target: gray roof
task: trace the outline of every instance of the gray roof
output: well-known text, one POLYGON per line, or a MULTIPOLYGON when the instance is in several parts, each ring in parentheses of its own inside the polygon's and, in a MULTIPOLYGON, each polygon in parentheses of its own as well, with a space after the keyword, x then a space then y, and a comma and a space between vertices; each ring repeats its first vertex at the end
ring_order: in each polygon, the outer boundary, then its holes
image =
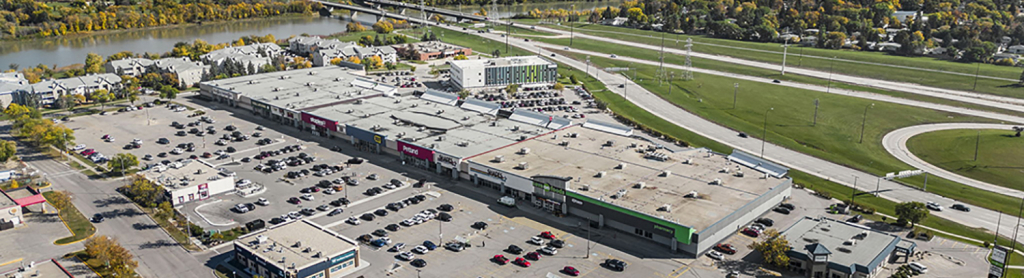
POLYGON ((454 94, 436 90, 432 89, 426 89, 420 97, 422 99, 432 101, 443 104, 452 106, 456 105, 459 99, 459 96, 454 94))
POLYGON ((46 92, 51 91, 56 88, 62 88, 72 90, 81 87, 86 87, 99 86, 105 84, 111 84, 111 85, 120 83, 122 79, 115 74, 109 73, 103 74, 94 74, 83 76, 67 78, 55 80, 46 80, 30 85, 31 89, 36 92, 46 92))
POLYGON ((155 62, 149 59, 143 58, 138 58, 130 57, 125 59, 116 60, 108 62, 112 67, 117 68, 122 68, 143 67, 147 67, 153 64, 155 62))
POLYGON ((291 272, 304 269, 315 263, 327 262, 332 258, 352 250, 358 250, 357 243, 351 239, 307 220, 302 220, 279 225, 247 235, 235 241, 235 246, 248 250, 252 254, 262 258, 264 262, 282 268, 287 268, 291 272), (292 264, 296 265, 294 269, 289 269, 292 264))
POLYGON ((394 86, 389 86, 365 79, 346 68, 330 66, 295 70, 272 72, 204 82, 200 85, 216 87, 242 95, 254 100, 262 101, 269 104, 294 110, 313 109, 322 106, 353 99, 383 94, 392 94, 395 90, 394 86))
POLYGON ((180 73, 199 70, 204 71, 210 67, 200 62, 196 62, 186 57, 179 57, 177 58, 167 58, 159 59, 154 61, 154 65, 164 71, 178 73, 180 73))
POLYGON ((469 98, 471 99, 466 99, 460 107, 469 110, 491 115, 496 115, 500 109, 500 105, 496 103, 473 99, 469 98))
POLYGON ((897 236, 874 230, 865 226, 824 218, 816 219, 805 217, 794 224, 781 234, 789 241, 792 249, 786 253, 791 257, 810 261, 808 254, 822 254, 829 253, 829 268, 846 273, 860 272, 869 273, 875 269, 895 248, 901 239, 897 236))

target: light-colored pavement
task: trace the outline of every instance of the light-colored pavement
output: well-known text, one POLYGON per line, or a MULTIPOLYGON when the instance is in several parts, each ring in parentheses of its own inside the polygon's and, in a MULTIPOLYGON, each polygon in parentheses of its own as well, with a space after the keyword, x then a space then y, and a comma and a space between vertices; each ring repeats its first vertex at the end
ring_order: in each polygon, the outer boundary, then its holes
MULTIPOLYGON (((786 69, 788 73, 809 76, 823 79, 830 78, 835 81, 870 87, 916 94, 1006 109, 1018 111, 1024 111, 1024 99, 1005 97, 995 95, 931 87, 923 85, 874 79, 826 72, 790 66, 786 69)), ((693 57, 701 58, 772 70, 781 70, 781 65, 747 60, 732 57, 695 52, 691 52, 693 57)), ((574 37, 598 40, 627 46, 656 51, 661 50, 660 46, 600 37, 577 32, 574 37)), ((536 26, 537 31, 544 31, 563 35, 570 32, 541 26, 536 26)), ((679 55, 686 55, 685 50, 666 48, 664 52, 679 55)), ((635 34, 623 32, 611 32, 619 35, 628 36, 639 36, 635 34)))
MULTIPOLYGON (((937 202, 945 206, 953 204, 954 200, 901 185, 891 181, 887 181, 874 175, 772 144, 765 144, 764 157, 797 170, 848 186, 852 187, 855 179, 863 181, 861 189, 866 189, 863 184, 875 183, 881 197, 897 202, 908 201, 924 202, 929 201, 937 202)), ((664 100, 634 83, 627 81, 625 88, 609 87, 612 92, 622 95, 639 107, 676 125, 734 148, 753 153, 759 153, 761 146, 761 141, 754 139, 738 137, 736 131, 716 124, 686 111, 664 100), (627 89, 629 94, 624 94, 627 89)), ((978 208, 969 213, 950 210, 934 214, 968 226, 995 230, 999 216, 995 211, 978 208)), ((620 84, 624 81, 617 75, 595 69, 591 73, 596 74, 599 81, 608 84, 620 84)), ((553 59, 579 70, 586 70, 587 65, 583 62, 570 59, 557 54, 553 59)), ((534 42, 525 42, 521 40, 510 40, 510 43, 527 50, 536 52, 541 48, 534 42)), ((1010 231, 1016 228, 1012 220, 1002 222, 1001 230, 1010 231)), ((478 34, 482 37, 498 41, 505 41, 497 34, 478 34)), ((454 27, 445 27, 451 30, 460 31, 454 27)), ((1022 233, 1017 239, 1024 238, 1022 233)), ((610 39, 601 38, 606 41, 610 39)))
POLYGON ((936 131, 958 129, 991 129, 1010 130, 1014 125, 996 124, 956 123, 948 123, 946 124, 935 124, 919 125, 902 128, 891 132, 885 135, 882 140, 883 145, 888 152, 900 160, 918 169, 924 170, 930 174, 937 176, 959 183, 968 185, 977 188, 1019 198, 1024 197, 1024 192, 980 181, 950 172, 926 162, 910 152, 906 145, 908 140, 912 137, 919 134, 936 131))

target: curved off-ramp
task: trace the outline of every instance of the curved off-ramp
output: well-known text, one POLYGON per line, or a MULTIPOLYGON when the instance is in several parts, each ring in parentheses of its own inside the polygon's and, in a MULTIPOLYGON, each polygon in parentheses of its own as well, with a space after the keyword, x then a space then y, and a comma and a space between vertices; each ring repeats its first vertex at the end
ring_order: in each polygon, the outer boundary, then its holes
POLYGON ((883 145, 886 150, 901 161, 910 165, 915 168, 925 171, 932 175, 937 176, 959 183, 976 188, 1001 194, 1020 198, 1024 197, 1024 192, 1017 190, 972 179, 943 169, 926 162, 910 152, 906 145, 908 140, 915 135, 936 131, 959 129, 998 129, 1010 131, 1014 125, 1000 124, 958 123, 945 123, 943 124, 931 124, 911 126, 895 130, 885 135, 882 140, 883 145))

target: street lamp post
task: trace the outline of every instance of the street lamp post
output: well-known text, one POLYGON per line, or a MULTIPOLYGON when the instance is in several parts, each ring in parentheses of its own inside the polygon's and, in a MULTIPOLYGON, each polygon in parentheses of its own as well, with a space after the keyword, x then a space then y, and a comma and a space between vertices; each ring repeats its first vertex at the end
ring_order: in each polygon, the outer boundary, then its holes
POLYGON ((737 99, 737 95, 738 91, 739 83, 734 83, 734 94, 733 109, 736 109, 737 99))
POLYGON ((781 74, 781 75, 785 75, 786 69, 786 60, 788 52, 788 38, 785 43, 782 47, 784 48, 784 53, 782 61, 781 74))
POLYGON ((830 93, 830 89, 832 78, 833 67, 835 58, 835 55, 831 60, 830 64, 830 68, 828 82, 827 89, 826 93, 830 93))
POLYGON ((858 143, 862 143, 863 139, 866 122, 866 116, 869 108, 871 108, 875 105, 872 103, 870 105, 866 106, 864 112, 862 120, 862 125, 860 137, 858 143))
MULTIPOLYGON (((572 23, 572 18, 570 15, 569 19, 570 31, 570 48, 573 44, 574 30, 573 21, 572 23)), ((575 11, 575 4, 574 5, 573 3, 571 11, 575 11)))
POLYGON ((588 55, 586 59, 586 69, 585 71, 586 75, 589 75, 590 56, 588 55))
POLYGON ((761 148, 760 157, 763 158, 764 149, 767 133, 767 124, 768 116, 769 112, 774 110, 774 108, 769 108, 765 113, 764 123, 762 140, 762 144, 761 148))

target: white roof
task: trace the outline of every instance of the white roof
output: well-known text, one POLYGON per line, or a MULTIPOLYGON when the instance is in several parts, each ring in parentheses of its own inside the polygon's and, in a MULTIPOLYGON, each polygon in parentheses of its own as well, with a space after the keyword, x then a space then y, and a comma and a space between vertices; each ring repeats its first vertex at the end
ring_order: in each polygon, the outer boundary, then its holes
POLYGON ((611 123, 591 119, 583 124, 583 127, 601 131, 622 136, 631 136, 633 133, 633 129, 627 126, 611 123))
POLYGON ((530 111, 526 109, 516 109, 513 113, 509 118, 510 120, 533 125, 544 127, 552 120, 552 116, 546 114, 530 111))
POLYGON ((500 109, 500 105, 496 103, 488 102, 480 100, 471 99, 467 99, 461 106, 461 108, 468 110, 479 112, 485 114, 496 115, 500 109))
POLYGON ((446 105, 455 106, 459 100, 459 96, 457 95, 431 89, 427 89, 420 97, 422 99, 440 103, 446 105))

